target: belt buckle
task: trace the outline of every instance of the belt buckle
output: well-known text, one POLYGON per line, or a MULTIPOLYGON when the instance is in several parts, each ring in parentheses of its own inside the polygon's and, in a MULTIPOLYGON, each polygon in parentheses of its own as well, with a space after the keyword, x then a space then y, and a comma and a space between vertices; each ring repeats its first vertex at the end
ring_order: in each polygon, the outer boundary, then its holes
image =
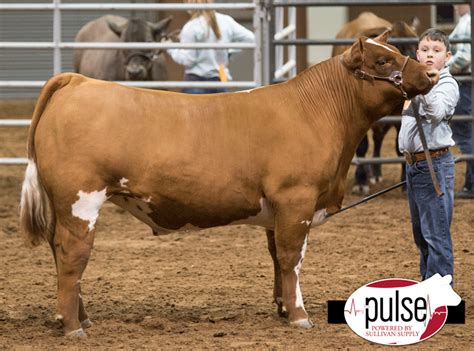
POLYGON ((415 161, 413 157, 412 158, 412 154, 406 151, 403 152, 406 162, 410 165, 412 165, 414 162, 415 161))

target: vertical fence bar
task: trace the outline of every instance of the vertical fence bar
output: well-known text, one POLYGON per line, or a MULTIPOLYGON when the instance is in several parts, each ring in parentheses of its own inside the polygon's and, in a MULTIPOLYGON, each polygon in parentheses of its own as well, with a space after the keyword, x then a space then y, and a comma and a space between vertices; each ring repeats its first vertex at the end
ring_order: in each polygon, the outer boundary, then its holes
POLYGON ((261 0, 254 0, 255 8, 253 15, 253 25, 255 33, 255 37, 256 47, 254 51, 254 80, 257 86, 263 86, 263 77, 262 73, 263 65, 262 60, 263 56, 262 41, 262 28, 263 12, 261 6, 261 0))
POLYGON ((55 75, 61 73, 62 69, 62 61, 60 43, 61 45, 61 11, 59 7, 61 0, 53 0, 54 7, 53 16, 53 41, 54 45, 53 56, 53 72, 55 75))
POLYGON ((258 12, 258 21, 260 32, 257 40, 259 40, 258 45, 261 55, 260 60, 260 74, 261 80, 259 85, 268 85, 272 82, 274 73, 274 63, 273 56, 271 53, 274 47, 272 39, 274 35, 272 13, 272 0, 255 0, 258 1, 256 12, 258 12))
MULTIPOLYGON (((279 7, 275 8, 275 32, 278 33, 284 28, 284 10, 286 10, 282 7, 279 7)), ((277 70, 283 66, 284 60, 284 47, 279 45, 275 47, 275 70, 277 70)))
POLYGON ((275 27, 274 23, 275 19, 275 8, 273 5, 274 0, 266 0, 266 15, 267 31, 264 44, 266 49, 266 57, 267 65, 266 74, 267 78, 266 85, 272 84, 274 80, 275 70, 275 45, 273 44, 275 32, 275 27))
MULTIPOLYGON (((293 24, 295 27, 295 31, 290 34, 289 39, 291 40, 295 40, 296 38, 296 28, 297 24, 296 15, 297 8, 295 7, 289 7, 288 10, 288 25, 293 24)), ((296 63, 296 45, 292 45, 288 47, 288 60, 293 60, 295 63, 295 67, 292 68, 289 73, 289 77, 291 78, 295 77, 297 72, 296 63)))

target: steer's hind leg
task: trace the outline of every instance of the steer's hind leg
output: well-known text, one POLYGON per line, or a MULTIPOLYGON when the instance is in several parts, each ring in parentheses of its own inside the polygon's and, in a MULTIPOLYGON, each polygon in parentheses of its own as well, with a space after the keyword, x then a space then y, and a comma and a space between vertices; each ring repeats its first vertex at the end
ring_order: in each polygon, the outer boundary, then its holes
POLYGON ((54 247, 57 266, 58 280, 58 314, 57 318, 63 322, 66 336, 85 337, 86 335, 82 328, 89 326, 88 317, 85 311, 80 293, 80 282, 88 261, 93 243, 95 234, 93 229, 89 230, 88 223, 69 216, 58 216, 56 224, 56 229, 54 241, 54 247))
MULTIPOLYGON (((389 130, 391 126, 387 124, 381 125, 376 125, 372 127, 373 137, 374 144, 373 157, 380 157, 383 140, 385 136, 389 130)), ((382 181, 382 169, 381 164, 372 164, 372 175, 370 181, 373 184, 377 183, 382 181)))
POLYGON ((298 327, 309 328, 313 326, 304 307, 302 294, 299 283, 299 275, 306 248, 308 235, 311 222, 314 212, 314 206, 307 206, 312 202, 307 200, 300 206, 295 205, 295 198, 290 198, 292 203, 285 206, 280 206, 277 210, 275 222, 275 240, 277 256, 281 271, 282 281, 282 289, 283 305, 288 312, 288 316, 290 324, 298 327))
POLYGON ((279 263, 277 257, 275 239, 275 231, 267 229, 266 232, 268 244, 268 249, 272 258, 274 266, 274 286, 273 293, 274 301, 277 305, 277 309, 279 317, 288 317, 288 314, 283 305, 282 292, 282 282, 281 271, 279 263))
MULTIPOLYGON (((84 329, 88 328, 92 326, 92 323, 85 309, 85 307, 83 301, 81 289, 80 284, 79 283, 79 311, 78 315, 80 323, 83 329, 84 329)), ((57 270, 57 263, 55 247, 54 242, 54 232, 48 239, 53 255, 55 263, 57 270)), ((58 274, 58 269, 57 272, 58 274)))
MULTIPOLYGON (((367 195, 370 191, 369 185, 370 169, 369 165, 357 165, 355 173, 355 181, 352 190, 353 193, 358 194, 362 194, 367 195)), ((365 135, 358 146, 356 150, 356 156, 359 158, 364 158, 368 150, 369 144, 367 135, 365 135)))

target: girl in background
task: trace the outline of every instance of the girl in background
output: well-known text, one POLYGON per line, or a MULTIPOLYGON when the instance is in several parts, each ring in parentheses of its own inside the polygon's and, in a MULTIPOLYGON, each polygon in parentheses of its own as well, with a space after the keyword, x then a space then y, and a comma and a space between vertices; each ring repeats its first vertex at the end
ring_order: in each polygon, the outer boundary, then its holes
MULTIPOLYGON (((255 36, 252 32, 236 22, 231 16, 219 13, 212 10, 194 10, 188 11, 191 15, 190 19, 184 26, 181 31, 180 38, 180 43, 218 43, 251 42, 255 42, 255 36)), ((225 82, 232 79, 228 68, 229 58, 229 49, 167 49, 168 53, 176 63, 183 65, 185 68, 185 81, 220 81, 225 82)), ((226 89, 185 88, 182 92, 197 94, 225 92, 226 89)), ((210 3, 212 0, 184 0, 185 3, 210 3)))

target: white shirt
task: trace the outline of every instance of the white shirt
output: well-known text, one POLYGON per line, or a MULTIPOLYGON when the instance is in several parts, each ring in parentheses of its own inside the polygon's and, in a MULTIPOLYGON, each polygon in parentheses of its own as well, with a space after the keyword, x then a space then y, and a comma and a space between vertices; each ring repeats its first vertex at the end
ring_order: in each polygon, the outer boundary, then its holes
MULTIPOLYGON (((467 74, 471 72, 471 43, 460 43, 452 45, 452 50, 453 55, 450 59, 447 64, 450 68, 450 72, 453 74, 467 74)), ((453 31, 449 36, 449 39, 453 39, 469 37, 471 36, 471 18, 470 11, 469 11, 461 17, 457 25, 453 31)))
MULTIPOLYGON (((459 98, 459 88, 457 83, 451 75, 448 68, 446 67, 440 71, 440 80, 425 96, 419 95, 414 98, 419 107, 419 114, 422 118, 422 125, 429 150, 436 150, 452 146, 455 144, 452 138, 452 132, 448 123, 453 114, 459 98)), ((405 152, 413 153, 422 152, 423 148, 417 126, 413 111, 413 107, 411 104, 410 107, 402 112, 402 123, 398 138, 400 152, 405 152)))
MULTIPOLYGON (((216 12, 216 18, 221 34, 220 40, 217 40, 214 33, 207 23, 206 19, 202 16, 187 22, 181 31, 180 38, 180 43, 221 43, 244 42, 254 42, 255 38, 254 33, 239 24, 230 16, 222 14, 216 12)), ((189 74, 193 74, 206 78, 219 77, 219 65, 223 64, 225 68, 227 77, 230 81, 231 77, 228 68, 229 49, 168 49, 167 51, 175 62, 185 66, 185 73, 189 74)))

